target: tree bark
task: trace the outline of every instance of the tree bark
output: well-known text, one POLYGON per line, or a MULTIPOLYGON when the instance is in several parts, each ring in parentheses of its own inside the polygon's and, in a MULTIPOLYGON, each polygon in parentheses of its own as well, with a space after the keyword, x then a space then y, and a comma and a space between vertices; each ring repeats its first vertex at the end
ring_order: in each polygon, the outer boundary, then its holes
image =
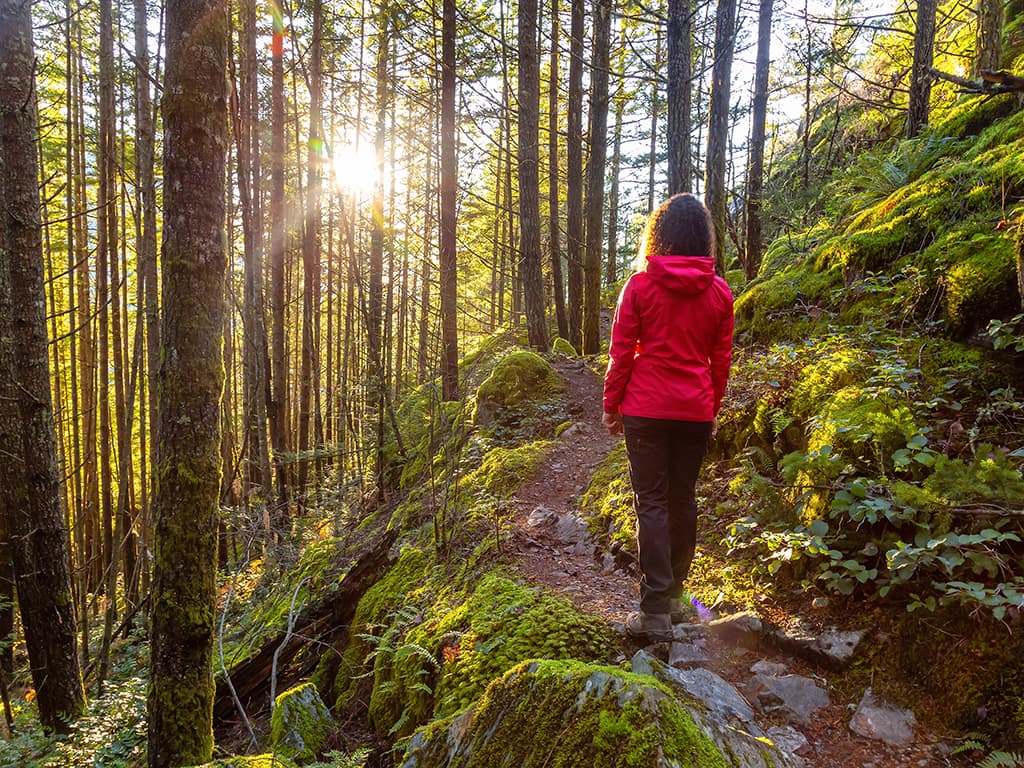
POLYGON ((571 11, 569 76, 567 110, 566 247, 567 286, 568 290, 567 317, 569 340, 575 349, 582 350, 584 229, 583 196, 583 153, 582 116, 583 88, 582 84, 583 64, 584 9, 583 0, 570 0, 571 11))
POLYGON ((549 246, 552 277, 553 295, 558 333, 561 338, 567 339, 569 335, 565 301, 565 284, 562 266, 560 208, 559 198, 560 182, 559 145, 558 139, 559 127, 559 82, 560 78, 559 59, 560 33, 559 0, 551 0, 551 11, 548 110, 548 211, 549 246))
POLYGON ((442 397, 445 401, 457 400, 458 386, 457 287, 456 228, 457 180, 456 139, 456 0, 442 0, 442 37, 441 82, 440 243, 439 265, 442 362, 441 363, 442 397))
POLYGON ((10 537, 19 605, 41 722, 45 728, 64 732, 84 708, 84 696, 77 652, 67 533, 60 504, 60 471, 58 467, 49 371, 37 158, 35 146, 36 124, 31 6, 29 2, 4 2, 0 4, 0 150, 0 274, 0 456, 0 506, 10 537))
POLYGON ((749 160, 747 170, 745 252, 743 267, 745 277, 748 281, 756 277, 761 261, 762 237, 762 223, 760 213, 763 177, 764 152, 770 61, 771 24, 773 9, 773 0, 761 0, 759 8, 758 40, 756 58, 749 160))
POLYGON ((589 132, 590 151, 587 165, 586 241, 583 334, 582 354, 597 354, 600 350, 600 298, 603 234, 603 222, 607 144, 608 92, 610 58, 611 0, 597 0, 594 5, 589 132))
POLYGON ((705 201, 711 214, 715 229, 715 263, 717 274, 724 274, 727 204, 725 183, 728 140, 731 72, 735 41, 737 0, 718 0, 716 16, 714 57, 711 86, 705 183, 705 201))
POLYGON ((666 37, 667 45, 667 102, 668 168, 669 195, 692 191, 693 166, 691 152, 692 68, 692 25, 693 13, 690 0, 668 0, 668 13, 666 37))
POLYGON ((167 11, 167 70, 163 100, 164 132, 163 331, 157 437, 161 446, 154 510, 156 523, 148 715, 150 768, 167 768, 208 762, 212 757, 213 656, 220 463, 220 400, 225 378, 221 350, 226 262, 225 235, 225 156, 227 144, 226 72, 228 19, 224 0, 170 0, 167 11))
POLYGON ((1004 4, 1002 0, 977 0, 976 5, 977 22, 976 33, 976 49, 972 69, 972 73, 975 77, 979 76, 981 70, 997 70, 1000 66, 1002 55, 1002 39, 1004 20, 1004 4))
POLYGON ((936 0, 918 0, 914 40, 913 61, 911 73, 906 129, 907 138, 914 138, 928 122, 931 81, 932 75, 930 70, 932 65, 936 19, 936 0))
POLYGON ((548 337, 545 313, 540 241, 539 178, 539 111, 540 95, 537 0, 520 0, 518 18, 519 74, 518 87, 519 113, 518 125, 519 131, 518 168, 520 220, 520 258, 529 345, 540 351, 547 351, 548 337))

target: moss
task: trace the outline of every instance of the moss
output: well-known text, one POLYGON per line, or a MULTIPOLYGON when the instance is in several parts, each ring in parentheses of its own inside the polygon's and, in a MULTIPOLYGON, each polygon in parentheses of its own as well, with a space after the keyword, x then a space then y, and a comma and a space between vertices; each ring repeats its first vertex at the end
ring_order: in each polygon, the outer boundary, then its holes
POLYGON ((587 520, 591 533, 609 545, 616 543, 634 551, 636 530, 632 501, 632 492, 626 451, 624 441, 617 441, 611 451, 596 467, 585 490, 580 499, 580 509, 587 520))
POLYGON ((233 756, 216 760, 193 768, 293 768, 296 764, 276 754, 263 754, 251 756, 233 756))
POLYGON ((300 764, 314 760, 324 744, 333 727, 332 719, 314 684, 307 682, 277 696, 271 719, 271 741, 277 753, 300 764))
POLYGON ((650 768, 668 763, 723 768, 729 764, 715 745, 701 733, 686 709, 655 681, 616 669, 569 662, 538 661, 517 666, 489 686, 481 701, 457 720, 442 721, 421 732, 412 740, 403 765, 409 768, 433 768, 444 764, 464 768, 492 768, 503 765, 519 765, 525 768, 567 768, 584 765, 600 768, 650 768))
POLYGON ((490 424, 501 408, 525 402, 542 400, 565 389, 560 378, 543 358, 531 351, 519 350, 505 356, 486 380, 481 383, 476 393, 476 406, 474 421, 478 424, 490 424))
POLYGON ((551 351, 552 355, 567 357, 578 357, 578 353, 574 346, 567 340, 559 336, 555 338, 552 344, 551 351))
POLYGON ((1010 315, 1020 306, 1017 288, 1016 256, 1013 241, 999 231, 988 234, 977 233, 967 242, 961 242, 962 250, 970 253, 946 271, 944 281, 946 288, 946 312, 949 329, 956 335, 965 335, 985 326, 990 319, 1010 315))
POLYGON ((983 96, 970 96, 961 99, 958 103, 942 112, 933 129, 937 135, 961 138, 977 135, 997 121, 1010 115, 1015 111, 1014 98, 983 96))
POLYGON ((521 446, 511 448, 499 447, 492 448, 484 456, 478 469, 466 477, 464 481, 469 488, 485 492, 496 498, 508 498, 519 484, 532 475, 534 471, 544 460, 555 443, 548 441, 535 441, 521 446))

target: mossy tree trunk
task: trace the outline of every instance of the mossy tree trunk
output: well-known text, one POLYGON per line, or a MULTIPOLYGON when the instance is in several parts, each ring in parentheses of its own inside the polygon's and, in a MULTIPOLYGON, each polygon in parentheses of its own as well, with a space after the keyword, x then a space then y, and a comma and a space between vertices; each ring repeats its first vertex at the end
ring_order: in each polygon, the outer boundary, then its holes
POLYGON ((936 0, 918 0, 912 65, 906 126, 906 134, 908 138, 914 138, 928 122, 930 105, 931 73, 936 22, 936 0))
POLYGON ((981 70, 997 70, 1000 66, 1002 55, 1002 44, 1004 13, 1004 2, 1000 0, 977 0, 976 7, 976 13, 977 17, 975 58, 973 64, 972 73, 976 78, 981 70))
POLYGON ((160 449, 154 506, 155 527, 149 703, 149 766, 159 768, 205 763, 211 759, 213 745, 212 712, 214 695, 213 658, 218 499, 220 488, 220 400, 223 387, 222 336, 226 263, 224 181, 227 136, 226 91, 227 15, 224 0, 170 0, 167 9, 167 72, 164 91, 164 155, 163 328, 157 433, 160 449))
POLYGON ((599 0, 594 3, 591 72, 591 91, 589 121, 589 153, 587 167, 586 237, 583 333, 582 353, 590 355, 600 352, 600 301, 606 161, 607 157, 607 130, 610 53, 611 13, 612 9, 610 0, 599 0))
POLYGON ((68 538, 63 516, 50 384, 38 178, 31 4, 26 0, 0 1, 0 178, 4 179, 0 193, 0 458, 0 512, 5 519, 10 540, 20 612, 41 721, 45 727, 62 731, 84 708, 84 694, 78 658, 70 576, 68 538))

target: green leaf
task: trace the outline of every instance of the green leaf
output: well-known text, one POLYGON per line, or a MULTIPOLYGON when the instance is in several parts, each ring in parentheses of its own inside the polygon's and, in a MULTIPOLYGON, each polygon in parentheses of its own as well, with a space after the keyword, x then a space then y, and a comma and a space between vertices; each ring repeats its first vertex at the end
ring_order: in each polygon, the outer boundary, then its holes
POLYGON ((816 536, 823 537, 828 533, 829 525, 825 520, 819 519, 814 519, 810 525, 811 532, 816 536))

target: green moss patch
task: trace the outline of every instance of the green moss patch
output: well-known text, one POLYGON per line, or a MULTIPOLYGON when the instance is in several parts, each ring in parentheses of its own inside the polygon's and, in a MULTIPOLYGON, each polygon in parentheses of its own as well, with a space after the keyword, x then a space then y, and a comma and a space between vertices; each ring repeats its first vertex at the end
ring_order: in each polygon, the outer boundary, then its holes
POLYGON ((543 400, 562 391, 564 387, 561 380, 548 363, 540 356, 528 350, 519 350, 506 355, 497 365, 489 377, 482 382, 476 393, 476 407, 474 421, 482 426, 492 423, 501 408, 525 402, 535 402, 543 400))
POLYGON ((599 768, 638 768, 672 764, 724 768, 729 764, 715 745, 701 732, 685 708, 654 681, 616 669, 569 662, 539 661, 519 665, 490 685, 482 698, 471 710, 453 720, 436 723, 414 735, 402 765, 406 768, 429 768, 458 765, 462 768, 488 768, 516 764, 525 768, 573 768, 584 765, 599 768))

